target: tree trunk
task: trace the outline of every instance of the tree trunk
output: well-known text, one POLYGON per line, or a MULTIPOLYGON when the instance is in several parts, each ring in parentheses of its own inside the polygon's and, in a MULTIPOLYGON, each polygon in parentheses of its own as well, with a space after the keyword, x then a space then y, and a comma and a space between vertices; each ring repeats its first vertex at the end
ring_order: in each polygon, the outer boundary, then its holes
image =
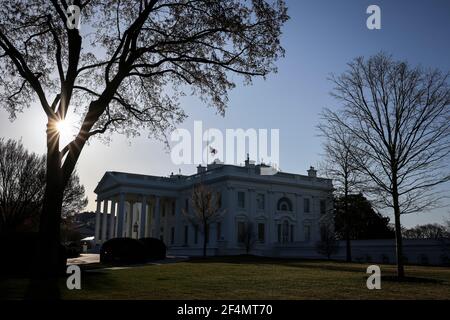
POLYGON ((206 258, 207 254, 207 245, 208 233, 207 235, 208 231, 208 227, 206 223, 204 223, 204 233, 203 250, 203 257, 206 258))
POLYGON ((347 229, 346 232, 346 261, 348 262, 352 262, 351 244, 350 233, 347 229))
POLYGON ((400 218, 401 212, 399 201, 398 183, 397 176, 397 167, 394 160, 392 160, 392 166, 391 164, 392 172, 392 199, 394 211, 395 223, 396 250, 397 266, 397 276, 401 281, 405 276, 404 270, 403 251, 402 241, 401 224, 400 218))
POLYGON ((348 174, 347 172, 345 176, 344 187, 344 215, 345 219, 346 237, 346 262, 352 262, 351 246, 350 233, 350 228, 351 223, 348 211, 348 195, 349 191, 348 176, 347 178, 348 174))
POLYGON ((396 193, 396 190, 393 195, 394 210, 395 220, 395 227, 396 247, 397 269, 397 275, 399 279, 403 279, 405 277, 404 268, 403 253, 402 238, 401 229, 400 214, 400 210, 397 191, 396 193))
POLYGON ((61 257, 62 252, 60 246, 60 231, 61 215, 64 186, 59 148, 59 135, 56 130, 56 126, 54 121, 50 120, 47 126, 47 140, 46 185, 39 225, 39 234, 36 253, 33 263, 32 281, 26 297, 33 299, 55 299, 59 298, 58 282, 57 279, 62 270, 64 257, 61 257))

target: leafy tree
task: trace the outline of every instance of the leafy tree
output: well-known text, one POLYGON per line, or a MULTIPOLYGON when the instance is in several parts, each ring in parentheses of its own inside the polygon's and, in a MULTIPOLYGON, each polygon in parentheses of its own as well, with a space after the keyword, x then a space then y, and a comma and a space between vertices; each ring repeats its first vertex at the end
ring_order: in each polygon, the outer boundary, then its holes
MULTIPOLYGON (((45 187, 45 156, 39 156, 26 150, 20 141, 8 140, 0 139, 0 234, 5 233, 19 231, 36 231, 38 226, 39 216, 42 206, 45 187)), ((62 215, 65 217, 72 215, 82 210, 87 204, 84 187, 80 183, 79 178, 75 171, 71 176, 63 194, 62 211, 62 215)))
POLYGON ((373 194, 382 206, 393 209, 395 223, 397 266, 397 276, 402 279, 405 275, 404 270, 401 225, 401 215, 422 211, 437 206, 443 195, 436 190, 435 186, 449 181, 448 162, 450 154, 450 87, 447 74, 437 70, 424 70, 419 67, 413 67, 402 61, 396 61, 388 55, 381 53, 367 59, 358 58, 351 62, 347 71, 339 76, 333 76, 332 80, 335 85, 333 96, 342 103, 342 108, 335 112, 327 109, 328 120, 356 139, 360 151, 353 157, 358 166, 371 181, 373 194), (358 158, 359 154, 366 154, 364 158, 358 158))
POLYGON ((211 224, 221 219, 220 201, 221 203, 220 195, 209 187, 203 184, 198 184, 193 189, 191 201, 192 201, 193 213, 192 215, 183 210, 185 217, 190 221, 193 226, 200 226, 203 234, 203 257, 207 257, 207 247, 209 236, 209 229, 211 224))
POLYGON ((384 217, 373 209, 372 204, 361 194, 357 194, 355 195, 349 195, 346 201, 343 197, 335 199, 335 229, 339 238, 344 239, 348 237, 353 240, 372 239, 387 239, 394 238, 395 234, 389 224, 390 220, 388 217, 384 217), (347 210, 345 208, 347 202, 347 210))
POLYGON ((41 247, 39 266, 42 276, 56 274, 60 223, 63 193, 82 151, 89 139, 105 133, 118 132, 136 136, 145 128, 151 136, 158 137, 184 118, 185 114, 180 107, 178 98, 187 92, 196 95, 223 114, 228 100, 227 92, 235 86, 233 74, 241 76, 248 85, 256 75, 263 77, 276 70, 274 62, 285 53, 280 44, 281 28, 288 18, 284 0, 265 1, 261 0, 242 1, 200 0, 141 0, 131 1, 109 0, 38 0, 34 1, 12 0, 2 3, 0 14, 0 101, 13 118, 37 100, 47 118, 46 137, 47 141, 46 186, 40 223, 41 247), (60 145, 59 125, 74 109, 80 116, 78 132, 72 141, 66 145, 60 145), (74 9, 69 4, 75 5, 81 15, 81 30, 73 22, 74 15, 66 15, 74 9))

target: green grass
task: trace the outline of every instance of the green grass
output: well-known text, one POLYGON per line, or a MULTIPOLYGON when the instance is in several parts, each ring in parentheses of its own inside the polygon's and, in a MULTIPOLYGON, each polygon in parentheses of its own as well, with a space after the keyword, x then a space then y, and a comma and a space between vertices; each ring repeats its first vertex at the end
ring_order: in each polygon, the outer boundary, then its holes
MULTIPOLYGON (((82 274, 82 290, 69 291, 65 287, 65 281, 61 283, 61 296, 65 299, 450 299, 450 269, 438 267, 406 266, 406 272, 409 277, 414 277, 414 281, 402 282, 393 281, 391 277, 395 275, 395 265, 381 265, 382 279, 382 290, 368 290, 366 286, 366 273, 367 264, 319 261, 301 261, 244 257, 198 259, 171 264, 139 266, 121 270, 93 270, 82 274)), ((10 280, 4 283, 16 298, 21 298, 19 293, 25 284, 15 280, 10 280)))

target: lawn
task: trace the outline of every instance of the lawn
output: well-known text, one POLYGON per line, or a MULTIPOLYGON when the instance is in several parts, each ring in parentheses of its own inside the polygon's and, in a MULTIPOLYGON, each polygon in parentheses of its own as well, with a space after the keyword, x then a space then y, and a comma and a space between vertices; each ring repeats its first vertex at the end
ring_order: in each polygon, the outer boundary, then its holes
MULTIPOLYGON (((405 271, 409 277, 414 277, 414 281, 398 283, 391 278, 395 274, 395 265, 381 265, 382 279, 381 290, 368 290, 366 286, 366 264, 320 261, 302 261, 245 257, 221 258, 197 259, 172 264, 139 266, 117 270, 91 270, 82 274, 82 290, 69 291, 65 287, 65 282, 61 282, 61 294, 64 299, 450 299, 450 269, 441 267, 407 266, 405 271)), ((4 283, 6 290, 10 290, 16 298, 20 288, 25 285, 15 280, 9 280, 4 283)))

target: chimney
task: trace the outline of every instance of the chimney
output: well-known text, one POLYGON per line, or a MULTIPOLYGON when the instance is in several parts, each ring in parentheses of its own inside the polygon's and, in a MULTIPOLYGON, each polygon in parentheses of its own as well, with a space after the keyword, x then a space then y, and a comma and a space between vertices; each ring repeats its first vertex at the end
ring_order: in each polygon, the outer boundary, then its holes
POLYGON ((311 177, 317 177, 317 170, 315 170, 315 168, 311 166, 309 170, 306 172, 308 172, 308 176, 311 177))
POLYGON ((198 175, 200 173, 205 173, 206 171, 206 167, 203 167, 200 163, 199 166, 197 167, 197 171, 198 175))

